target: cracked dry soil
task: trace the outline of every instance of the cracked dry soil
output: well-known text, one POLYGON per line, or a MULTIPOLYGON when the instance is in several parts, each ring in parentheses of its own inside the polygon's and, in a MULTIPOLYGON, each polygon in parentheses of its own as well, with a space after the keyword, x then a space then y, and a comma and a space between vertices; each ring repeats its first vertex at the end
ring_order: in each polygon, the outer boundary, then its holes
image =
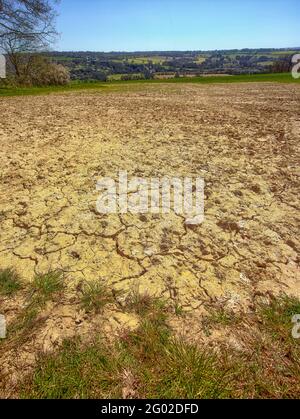
MULTIPOLYGON (((59 269, 64 272, 68 289, 61 301, 49 307, 43 327, 21 348, 2 354, 2 361, 11 373, 21 359, 24 364, 32 362, 35 350, 50 349, 69 334, 91 332, 98 326, 103 330, 134 325, 137 321, 134 316, 123 314, 120 304, 107 309, 102 317, 85 318, 78 305, 77 296, 83 281, 101 281, 113 290, 126 292, 136 286, 143 292, 162 297, 191 315, 196 321, 188 324, 200 328, 200 319, 207 307, 218 305, 241 311, 251 311, 257 298, 282 292, 300 297, 299 263, 299 186, 300 86, 268 83, 252 84, 229 85, 153 85, 134 91, 108 93, 86 92, 33 97, 5 98, 0 101, 1 176, 0 189, 0 269, 14 267, 28 283, 35 274, 59 269), (119 170, 127 170, 128 176, 149 177, 178 176, 202 177, 205 181, 205 222, 194 228, 186 228, 183 218, 174 213, 161 215, 101 215, 96 213, 96 181, 103 176, 117 178, 119 170)), ((18 298, 1 298, 1 311, 12 322, 24 302, 18 298)), ((174 320, 174 327, 181 328, 181 324, 174 320)))

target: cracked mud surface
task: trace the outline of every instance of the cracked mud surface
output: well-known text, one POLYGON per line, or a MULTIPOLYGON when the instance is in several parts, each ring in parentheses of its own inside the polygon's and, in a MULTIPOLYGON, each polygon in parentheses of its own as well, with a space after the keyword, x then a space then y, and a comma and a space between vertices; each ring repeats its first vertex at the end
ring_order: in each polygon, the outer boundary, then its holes
MULTIPOLYGON (((299 264, 299 183, 300 87, 295 85, 250 83, 238 85, 161 85, 146 87, 139 91, 99 94, 94 92, 0 99, 1 176, 0 183, 0 269, 13 266, 27 282, 36 274, 58 269, 64 271, 73 299, 82 282, 97 280, 116 290, 128 291, 138 284, 140 291, 165 298, 197 318, 209 305, 220 304, 239 310, 250 310, 258 296, 283 292, 300 297, 299 264), (185 227, 184 219, 174 213, 161 215, 99 215, 96 210, 96 183, 99 178, 108 176, 117 179, 119 170, 127 170, 129 177, 199 176, 205 179, 205 222, 194 228, 185 227)), ((1 299, 2 311, 14 312, 13 302, 1 299)), ((62 323, 64 318, 57 313, 53 318, 62 323)), ((69 317, 74 320, 76 316, 74 308, 69 317)))

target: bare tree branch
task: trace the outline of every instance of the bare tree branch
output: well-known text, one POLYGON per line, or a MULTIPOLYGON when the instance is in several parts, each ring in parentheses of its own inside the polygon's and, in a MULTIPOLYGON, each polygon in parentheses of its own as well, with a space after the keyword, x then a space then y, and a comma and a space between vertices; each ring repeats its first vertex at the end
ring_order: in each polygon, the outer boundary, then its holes
POLYGON ((57 35, 54 24, 56 15, 54 7, 58 0, 0 0, 0 41, 5 40, 9 37, 14 37, 20 39, 31 39, 35 41, 41 41, 48 44, 52 43, 57 35))

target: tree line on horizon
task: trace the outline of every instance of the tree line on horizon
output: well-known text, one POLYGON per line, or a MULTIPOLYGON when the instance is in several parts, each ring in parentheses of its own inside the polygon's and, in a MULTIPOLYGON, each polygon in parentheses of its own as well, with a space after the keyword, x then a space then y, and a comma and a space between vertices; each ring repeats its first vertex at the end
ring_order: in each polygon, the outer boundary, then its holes
POLYGON ((55 25, 58 0, 0 0, 0 53, 4 53, 7 59, 8 77, 3 83, 12 85, 33 86, 62 85, 68 84, 70 80, 95 81, 107 81, 113 76, 118 76, 120 80, 149 79, 160 77, 200 76, 204 74, 253 74, 271 72, 287 72, 291 70, 291 59, 292 55, 288 49, 274 49, 215 51, 203 52, 199 51, 165 52, 108 53, 86 52, 55 52, 50 50, 58 35, 55 25), (281 52, 278 57, 275 52, 281 52))

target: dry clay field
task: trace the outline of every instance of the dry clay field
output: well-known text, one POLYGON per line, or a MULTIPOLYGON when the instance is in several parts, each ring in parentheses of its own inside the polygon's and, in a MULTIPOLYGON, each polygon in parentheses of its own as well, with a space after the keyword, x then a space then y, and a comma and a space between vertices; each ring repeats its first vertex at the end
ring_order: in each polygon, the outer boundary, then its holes
POLYGON ((1 180, 0 185, 0 269, 13 268, 23 281, 23 288, 13 296, 0 296, 0 313, 6 316, 9 332, 28 303, 30 296, 27 288, 36 276, 58 271, 63 274, 64 287, 56 298, 49 300, 39 314, 34 328, 16 346, 10 338, 0 346, 1 372, 10 386, 17 382, 19 375, 34 366, 36 353, 56 349, 64 339, 77 335, 88 339, 95 333, 101 332, 110 338, 122 330, 138 328, 139 316, 125 309, 127 295, 133 291, 165 299, 169 308, 169 320, 174 332, 196 341, 230 339, 230 335, 222 336, 222 329, 207 337, 203 332, 201 320, 210 310, 219 307, 250 316, 257 302, 283 293, 300 298, 299 257, 299 190, 300 86, 268 83, 230 85, 152 85, 106 93, 93 91, 0 99, 1 180), (124 214, 102 215, 96 212, 96 183, 99 178, 108 176, 117 179, 119 170, 127 170, 129 177, 202 177, 205 181, 205 220, 201 225, 190 227, 186 225, 184 217, 174 214, 124 214), (86 283, 99 283, 113 296, 103 310, 90 312, 83 309, 81 298, 86 283))

